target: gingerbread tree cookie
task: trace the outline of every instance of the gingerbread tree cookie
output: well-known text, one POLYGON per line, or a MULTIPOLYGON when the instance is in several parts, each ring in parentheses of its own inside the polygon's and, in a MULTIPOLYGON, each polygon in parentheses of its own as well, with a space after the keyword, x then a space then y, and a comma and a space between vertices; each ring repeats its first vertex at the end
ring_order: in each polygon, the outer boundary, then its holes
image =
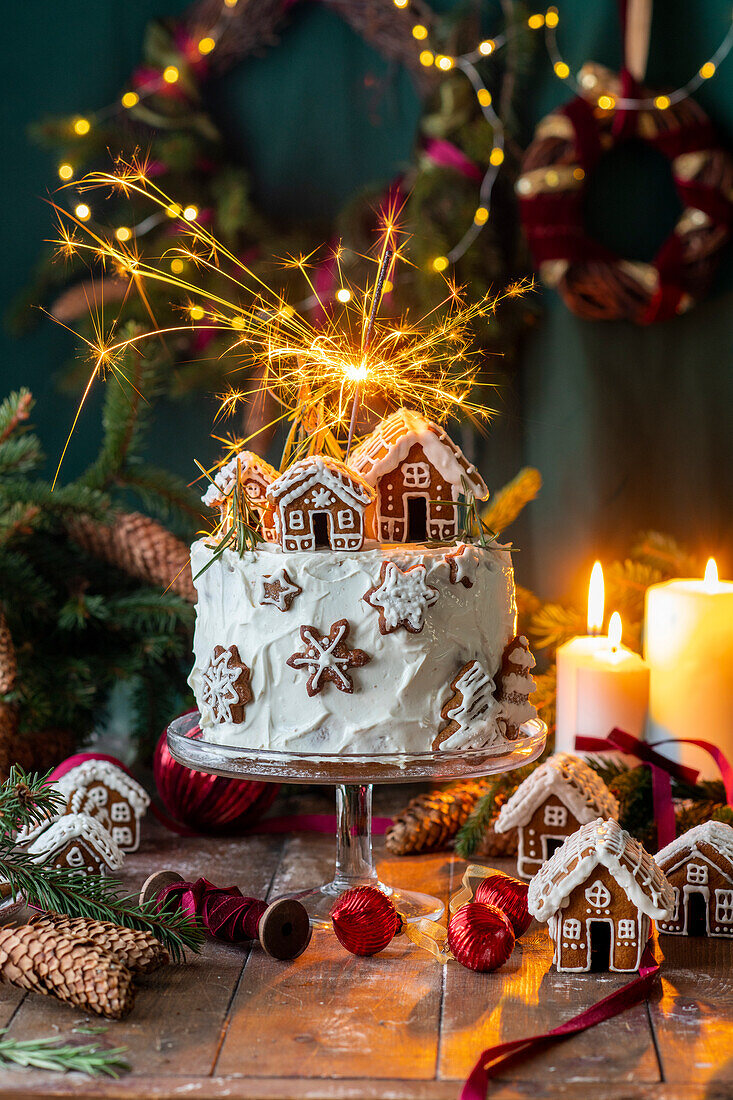
POLYGON ((384 561, 381 568, 379 583, 368 590, 362 599, 379 612, 379 630, 384 635, 394 632, 400 627, 412 633, 420 633, 424 627, 426 612, 439 598, 438 590, 427 583, 425 565, 418 564, 403 571, 393 561, 384 561))
POLYGON ((272 605, 282 612, 288 611, 295 598, 302 592, 302 588, 292 582, 285 568, 281 568, 272 574, 264 575, 258 580, 258 586, 259 604, 264 605, 272 605))
POLYGON ((497 690, 497 696, 500 706, 498 720, 504 736, 509 740, 517 740, 522 724, 536 716, 536 709, 529 700, 529 696, 535 691, 536 685, 531 673, 536 664, 526 637, 517 635, 509 642, 504 651, 497 690))
POLYGON ((202 703, 211 708, 214 722, 238 724, 243 721, 246 706, 253 698, 250 686, 250 670, 242 660, 236 644, 226 648, 216 645, 209 664, 202 676, 202 703))
POLYGON ((305 649, 292 655, 287 661, 288 666, 296 670, 305 669, 310 673, 305 687, 309 696, 313 697, 322 691, 326 683, 333 683, 340 691, 350 694, 354 691, 353 681, 346 670, 364 665, 370 661, 371 657, 360 649, 350 649, 346 643, 350 627, 347 619, 342 619, 332 625, 328 634, 322 634, 313 626, 303 625, 300 629, 301 638, 305 645, 305 649))
POLYGON ((433 742, 433 750, 438 749, 442 745, 447 749, 481 747, 492 744, 499 736, 499 730, 495 720, 499 705, 494 696, 495 683, 478 659, 465 664, 450 684, 453 694, 442 707, 441 715, 445 723, 433 742))

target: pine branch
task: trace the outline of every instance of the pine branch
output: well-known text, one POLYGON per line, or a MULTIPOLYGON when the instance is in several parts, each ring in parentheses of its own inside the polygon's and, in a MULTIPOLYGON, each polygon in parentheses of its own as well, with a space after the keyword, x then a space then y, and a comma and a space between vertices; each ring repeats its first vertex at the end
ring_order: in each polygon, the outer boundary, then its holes
POLYGON ((104 1075, 116 1078, 130 1069, 129 1065, 121 1056, 127 1052, 127 1047, 103 1048, 94 1043, 80 1044, 64 1044, 54 1037, 23 1040, 12 1038, 0 1039, 0 1066, 31 1068, 60 1072, 79 1072, 91 1077, 104 1075))
POLYGON ((577 609, 564 607, 558 604, 548 603, 531 616, 528 628, 533 644, 539 648, 549 648, 553 650, 571 638, 585 632, 585 624, 583 616, 577 609))
POLYGON ((182 912, 171 914, 157 912, 153 900, 141 907, 134 896, 125 896, 118 893, 118 882, 103 876, 80 877, 76 870, 36 862, 29 855, 11 849, 7 844, 0 844, 0 874, 10 885, 13 897, 22 895, 27 904, 44 910, 74 917, 83 916, 150 932, 164 945, 175 961, 182 961, 186 950, 198 951, 202 942, 202 935, 199 923, 182 912))
POLYGON ((499 534, 515 520, 527 504, 537 497, 542 485, 542 479, 538 470, 531 467, 524 467, 513 479, 497 492, 484 511, 482 518, 491 530, 499 534))
POLYGON ((49 775, 41 776, 36 773, 29 773, 17 765, 12 765, 7 781, 0 784, 0 839, 9 838, 26 826, 34 826, 48 819, 63 808, 64 800, 49 783, 49 775))
POLYGON ((34 403, 31 393, 26 387, 12 393, 0 404, 0 444, 5 443, 20 427, 24 422, 28 420, 34 403))
POLYGON ((699 561, 689 553, 672 537, 655 531, 647 531, 639 536, 631 552, 631 557, 637 561, 660 572, 666 578, 692 576, 698 576, 701 571, 699 561))

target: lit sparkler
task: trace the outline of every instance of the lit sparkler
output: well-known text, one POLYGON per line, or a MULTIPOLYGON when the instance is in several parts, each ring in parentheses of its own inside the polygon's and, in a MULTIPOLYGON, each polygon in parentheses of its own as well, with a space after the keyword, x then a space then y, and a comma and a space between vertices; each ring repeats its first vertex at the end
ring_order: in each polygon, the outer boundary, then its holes
POLYGON ((128 279, 128 292, 140 294, 152 322, 149 329, 124 337, 116 335, 114 323, 105 335, 100 328, 88 345, 92 369, 75 422, 96 378, 121 370, 125 355, 150 341, 193 329, 228 336, 226 353, 233 361, 232 373, 256 374, 256 381, 240 388, 234 385, 221 398, 218 418, 231 415, 240 403, 258 400, 267 391, 278 406, 269 426, 289 424, 282 467, 302 455, 322 450, 339 458, 351 448, 358 407, 366 419, 405 404, 440 422, 461 414, 480 424, 491 416, 491 409, 469 397, 481 366, 471 351, 471 323, 478 317, 492 315, 502 297, 522 295, 532 284, 518 283, 500 295, 488 295, 469 305, 453 283, 445 278, 446 294, 439 306, 415 325, 406 316, 396 321, 376 318, 387 276, 405 256, 397 241, 399 230, 394 209, 382 215, 382 242, 374 284, 363 288, 351 285, 343 273, 341 247, 332 254, 339 288, 332 301, 323 302, 310 275, 311 256, 290 257, 285 264, 298 270, 309 289, 309 301, 320 306, 320 322, 313 324, 207 230, 188 208, 184 211, 148 177, 143 162, 121 162, 114 173, 94 172, 73 185, 81 192, 107 187, 126 196, 136 195, 179 219, 183 241, 156 260, 140 254, 134 242, 108 237, 54 203, 60 222, 59 248, 64 256, 75 255, 128 279), (169 287, 186 303, 180 325, 158 328, 147 290, 155 282, 169 287), (180 273, 175 260, 216 275, 215 286, 202 286, 180 273))

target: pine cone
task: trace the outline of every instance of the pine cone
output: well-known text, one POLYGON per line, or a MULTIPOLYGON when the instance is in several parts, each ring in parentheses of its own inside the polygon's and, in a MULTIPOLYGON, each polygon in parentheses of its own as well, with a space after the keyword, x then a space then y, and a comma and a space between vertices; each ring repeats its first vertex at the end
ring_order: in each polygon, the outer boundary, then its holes
POLYGON ((57 934, 91 943, 98 949, 112 954, 133 973, 148 973, 170 962, 168 952, 150 932, 131 929, 108 922, 81 917, 74 918, 54 913, 50 913, 32 919, 30 923, 37 929, 53 929, 57 934))
POLYGON ((516 855, 518 848, 518 835, 516 829, 512 829, 505 833, 500 834, 495 831, 493 825, 489 825, 480 842, 474 854, 475 858, 506 858, 516 855))
POLYGON ((134 990, 131 973, 116 957, 86 942, 61 935, 52 927, 38 929, 32 925, 0 928, 0 979, 18 987, 57 997, 61 1000, 102 1016, 118 1020, 130 1012, 134 1002, 134 990))
POLYGON ((67 523, 67 529, 72 539, 89 552, 136 578, 165 589, 169 588, 186 599, 195 602, 196 595, 192 580, 189 549, 185 544, 156 521, 137 512, 118 512, 110 525, 105 525, 83 515, 67 523))
POLYGON ((386 848, 394 854, 404 855, 437 850, 446 847, 474 809, 477 801, 486 788, 486 780, 466 780, 452 785, 448 788, 423 793, 411 799, 407 806, 394 820, 386 835, 386 848))

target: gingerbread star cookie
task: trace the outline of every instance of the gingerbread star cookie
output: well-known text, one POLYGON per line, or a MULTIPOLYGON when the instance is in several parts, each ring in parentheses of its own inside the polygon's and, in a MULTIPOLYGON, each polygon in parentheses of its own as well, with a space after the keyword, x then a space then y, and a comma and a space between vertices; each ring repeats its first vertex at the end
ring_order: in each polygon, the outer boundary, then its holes
POLYGON ((233 645, 227 648, 215 646, 210 662, 202 676, 202 702, 210 707, 216 722, 237 724, 243 721, 246 706, 253 698, 250 686, 250 670, 241 659, 237 646, 233 645))
POLYGON ((272 574, 266 575, 259 578, 258 584, 259 604, 264 605, 272 605, 278 608, 282 613, 289 610, 294 599, 302 592, 302 588, 292 582, 285 568, 281 568, 272 574))
POLYGON ((345 670, 363 666, 371 660, 370 656, 362 650, 349 648, 346 642, 350 627, 347 619, 341 619, 332 625, 328 634, 322 634, 313 626, 305 625, 300 628, 301 639, 305 644, 305 649, 292 655, 285 663, 293 669, 305 669, 310 673, 305 687, 310 698, 321 692, 326 683, 331 682, 342 692, 351 694, 354 690, 353 681, 345 670))
POLYGON ((452 551, 444 555, 443 560, 449 567, 451 584, 461 583, 465 588, 472 588, 478 564, 478 554, 475 546, 460 541, 452 551))
POLYGON ((393 561, 385 561, 381 567, 379 583, 368 590, 362 599, 379 612, 379 630, 384 635, 393 632, 401 626, 411 633, 420 633, 424 627, 426 611, 440 598, 438 590, 427 583, 425 565, 419 564, 402 571, 393 561))

